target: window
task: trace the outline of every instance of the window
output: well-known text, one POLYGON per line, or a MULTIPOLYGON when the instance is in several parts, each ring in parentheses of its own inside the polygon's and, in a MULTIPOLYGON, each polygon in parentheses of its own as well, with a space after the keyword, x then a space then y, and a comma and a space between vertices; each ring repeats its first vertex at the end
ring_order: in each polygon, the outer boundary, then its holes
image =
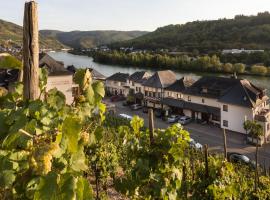
POLYGON ((202 99, 202 103, 205 103, 205 99, 202 99))
POLYGON ((223 105, 223 111, 228 112, 228 105, 223 105))
POLYGON ((215 115, 212 115, 212 120, 215 121, 220 121, 220 117, 215 115))
POLYGON ((145 96, 148 96, 148 91, 145 91, 145 96))
POLYGON ((228 121, 227 120, 223 120, 223 125, 224 127, 228 127, 228 121))
POLYGON ((181 94, 177 94, 177 98, 180 99, 181 98, 181 94))
POLYGON ((188 97, 188 101, 191 101, 191 97, 189 95, 188 97))

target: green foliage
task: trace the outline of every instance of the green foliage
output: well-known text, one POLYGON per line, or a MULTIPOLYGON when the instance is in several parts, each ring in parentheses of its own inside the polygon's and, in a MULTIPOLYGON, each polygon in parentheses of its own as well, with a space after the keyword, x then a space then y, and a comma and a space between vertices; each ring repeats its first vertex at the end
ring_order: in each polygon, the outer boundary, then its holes
POLYGON ((266 68, 268 67, 255 65, 251 67, 251 73, 259 75, 266 75, 268 71, 267 72, 268 69, 266 68))
POLYGON ((233 19, 223 19, 207 21, 197 21, 191 22, 181 25, 170 25, 159 28, 153 32, 147 34, 132 40, 110 45, 115 48, 126 47, 133 47, 137 49, 150 49, 148 50, 164 49, 175 50, 183 52, 191 52, 198 51, 202 53, 207 53, 210 51, 215 51, 225 49, 243 48, 248 49, 269 49, 269 43, 270 39, 269 35, 270 29, 270 15, 269 12, 260 13, 256 16, 243 16, 239 17, 237 16, 233 19))
MULTIPOLYGON (((21 97, 22 93, 20 85, 15 88, 15 92, 2 97, 0 115, 1 120, 0 125, 1 132, 0 136, 0 180, 1 184, 0 195, 1 199, 25 199, 48 200, 52 199, 56 200, 67 199, 93 199, 93 193, 88 181, 83 175, 88 169, 85 150, 88 143, 84 142, 83 134, 86 130, 95 129, 95 125, 88 122, 95 120, 100 121, 100 115, 95 115, 95 111, 101 103, 99 97, 102 93, 101 86, 97 87, 98 94, 93 90, 93 97, 95 104, 90 104, 89 101, 84 102, 83 110, 89 114, 80 116, 81 111, 81 107, 71 106, 66 105, 64 95, 55 89, 49 91, 44 101, 39 100, 24 102, 21 97)), ((41 75, 40 86, 44 87, 46 82, 46 73, 41 75)), ((88 83, 84 89, 87 90, 92 84, 90 79, 88 83)), ((102 112, 104 112, 104 108, 100 107, 102 112)))
POLYGON ((240 73, 244 73, 245 72, 245 68, 246 68, 245 64, 241 63, 237 63, 233 65, 233 72, 240 73))
POLYGON ((0 69, 22 69, 22 63, 14 57, 12 56, 3 56, 1 57, 0 55, 0 69))

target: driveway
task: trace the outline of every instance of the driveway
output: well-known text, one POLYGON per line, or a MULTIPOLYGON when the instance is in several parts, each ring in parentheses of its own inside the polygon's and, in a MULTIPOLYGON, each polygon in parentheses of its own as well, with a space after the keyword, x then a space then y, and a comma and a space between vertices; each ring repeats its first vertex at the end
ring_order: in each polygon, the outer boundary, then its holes
MULTIPOLYGON (((203 125, 195 123, 192 123, 185 126, 184 128, 189 131, 190 135, 198 142, 202 144, 208 144, 210 152, 211 151, 223 152, 224 148, 223 147, 223 132, 221 128, 210 125, 203 125)), ((245 155, 251 158, 251 159, 255 159, 255 153, 256 149, 255 146, 250 145, 245 143, 245 135, 238 133, 230 131, 226 131, 227 135, 227 152, 237 152, 245 155)), ((137 115, 145 120, 145 126, 148 127, 148 114, 141 112, 143 110, 133 111, 128 107, 122 105, 123 102, 116 102, 116 114, 123 113, 132 116, 137 115)), ((259 148, 259 163, 263 166, 265 165, 267 169, 270 169, 270 143, 259 148)), ((154 121, 155 123, 155 128, 166 129, 170 124, 156 117, 154 121)))

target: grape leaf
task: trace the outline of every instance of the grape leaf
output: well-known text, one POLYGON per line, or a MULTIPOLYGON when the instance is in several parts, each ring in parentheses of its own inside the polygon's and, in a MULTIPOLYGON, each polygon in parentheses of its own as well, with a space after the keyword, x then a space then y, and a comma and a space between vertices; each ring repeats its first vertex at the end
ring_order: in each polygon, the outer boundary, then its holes
POLYGON ((82 126, 78 117, 70 116, 66 118, 63 123, 62 133, 67 143, 67 148, 69 152, 73 153, 77 152, 79 137, 82 126))

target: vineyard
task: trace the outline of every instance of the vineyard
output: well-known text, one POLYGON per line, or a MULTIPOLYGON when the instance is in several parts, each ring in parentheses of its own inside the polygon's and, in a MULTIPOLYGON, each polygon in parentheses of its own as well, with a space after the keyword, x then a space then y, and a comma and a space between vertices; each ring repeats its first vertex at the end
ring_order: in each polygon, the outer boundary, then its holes
POLYGON ((45 92, 46 80, 46 70, 41 70, 40 75, 40 87, 42 94, 40 99, 25 101, 22 97, 23 86, 19 83, 14 86, 14 92, 2 96, 0 100, 0 139, 1 143, 0 158, 0 199, 6 200, 15 199, 55 200, 82 199, 111 199, 108 195, 108 188, 112 185, 114 189, 129 199, 236 199, 270 199, 270 177, 263 175, 259 176, 257 193, 254 189, 254 169, 241 165, 236 165, 226 161, 223 156, 219 155, 208 156, 207 151, 203 153, 190 147, 189 142, 189 133, 178 125, 174 125, 165 130, 155 130, 151 140, 151 131, 145 129, 143 120, 135 116, 131 122, 118 120, 113 117, 105 117, 106 107, 101 101, 104 96, 104 90, 102 82, 92 82, 90 72, 86 70, 79 70, 75 75, 74 80, 80 86, 81 94, 75 98, 72 106, 65 105, 65 96, 55 89, 45 92))
MULTIPOLYGON (((189 133, 180 125, 174 125, 164 130, 154 129, 153 118, 153 111, 149 109, 150 123, 150 129, 145 128, 143 120, 136 116, 130 121, 125 120, 106 115, 106 106, 102 102, 105 92, 103 82, 92 82, 92 76, 89 70, 81 69, 74 74, 74 81, 79 87, 79 93, 74 99, 73 105, 67 105, 65 95, 56 89, 46 90, 48 72, 45 68, 39 69, 38 60, 39 49, 38 44, 37 5, 35 1, 25 3, 23 63, 23 83, 19 82, 13 85, 10 92, 0 90, 0 200, 71 200, 112 199, 110 190, 118 193, 116 199, 170 200, 187 199, 209 200, 213 199, 220 200, 224 199, 239 200, 270 199, 270 179, 267 174, 250 167, 229 163, 223 155, 209 155, 207 145, 202 153, 191 147, 189 133)), ((247 129, 254 126, 248 125, 247 129)))

